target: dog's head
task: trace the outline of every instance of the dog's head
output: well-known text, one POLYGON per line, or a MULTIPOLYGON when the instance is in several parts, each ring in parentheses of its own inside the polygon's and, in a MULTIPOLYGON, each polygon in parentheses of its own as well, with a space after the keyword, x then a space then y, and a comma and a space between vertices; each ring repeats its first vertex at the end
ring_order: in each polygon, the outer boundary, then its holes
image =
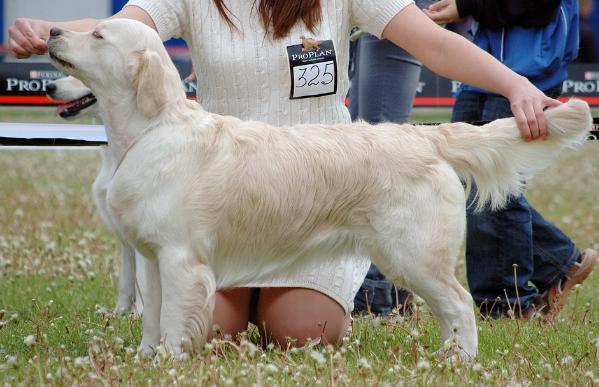
POLYGON ((50 83, 46 87, 46 91, 49 97, 54 100, 65 101, 57 106, 57 115, 66 119, 70 119, 82 115, 97 115, 96 103, 96 99, 89 88, 85 86, 82 82, 72 76, 62 78, 58 79, 50 83))
POLYGON ((185 98, 178 72, 167 53, 157 33, 145 24, 133 20, 123 19, 111 19, 98 24, 93 30, 86 32, 75 32, 52 28, 48 42, 49 55, 55 65, 66 73, 79 79, 99 98, 109 98, 113 100, 122 95, 125 99, 129 94, 136 99, 138 111, 149 118, 157 115, 168 102, 178 98, 185 98))

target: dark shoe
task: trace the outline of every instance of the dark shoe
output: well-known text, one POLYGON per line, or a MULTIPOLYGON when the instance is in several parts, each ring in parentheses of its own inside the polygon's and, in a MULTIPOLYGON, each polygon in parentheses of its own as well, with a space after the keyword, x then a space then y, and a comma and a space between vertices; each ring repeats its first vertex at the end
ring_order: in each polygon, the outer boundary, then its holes
POLYGON ((592 249, 585 249, 582 253, 581 261, 574 264, 565 277, 561 279, 554 285, 539 296, 536 300, 534 309, 527 313, 533 318, 535 313, 540 313, 544 315, 547 321, 552 322, 562 310, 566 304, 571 290, 575 285, 580 284, 586 280, 593 270, 599 258, 599 253, 592 249))

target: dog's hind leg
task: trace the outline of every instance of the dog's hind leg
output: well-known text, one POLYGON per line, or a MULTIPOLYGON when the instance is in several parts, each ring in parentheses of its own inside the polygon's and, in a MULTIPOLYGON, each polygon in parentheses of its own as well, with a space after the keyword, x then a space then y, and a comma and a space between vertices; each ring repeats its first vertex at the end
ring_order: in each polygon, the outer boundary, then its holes
POLYGON ((195 349, 204 344, 211 325, 214 305, 216 286, 214 275, 211 268, 197 259, 190 249, 177 247, 173 248, 162 248, 159 254, 160 278, 162 289, 162 307, 160 320, 161 334, 167 350, 177 355, 183 351, 195 349))
POLYGON ((387 277, 399 286, 405 286, 423 298, 441 325, 443 343, 453 339, 462 350, 458 352, 461 356, 471 358, 477 354, 477 335, 472 298, 455 278, 455 266, 465 227, 465 201, 463 189, 456 177, 455 182, 448 181, 441 193, 436 189, 421 189, 414 193, 414 198, 403 203, 410 203, 405 207, 392 208, 382 213, 373 221, 377 231, 371 257, 375 263, 387 277))
POLYGON ((138 261, 143 267, 141 271, 143 274, 146 287, 143 293, 144 301, 144 311, 142 321, 142 340, 138 352, 143 356, 152 356, 160 343, 161 332, 160 321, 161 306, 162 302, 161 286, 158 263, 156 259, 150 259, 141 257, 144 259, 138 261))

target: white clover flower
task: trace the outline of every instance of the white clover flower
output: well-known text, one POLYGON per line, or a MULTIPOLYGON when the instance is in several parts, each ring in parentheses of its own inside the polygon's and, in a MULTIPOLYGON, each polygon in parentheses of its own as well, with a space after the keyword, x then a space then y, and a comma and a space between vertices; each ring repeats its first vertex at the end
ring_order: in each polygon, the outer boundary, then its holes
POLYGON ((270 373, 277 373, 279 371, 278 366, 277 368, 274 364, 270 364, 270 363, 266 365, 265 370, 270 373))
POLYGON ((85 356, 87 357, 79 357, 75 358, 74 363, 74 365, 78 367, 82 367, 89 363, 89 357, 85 356))
POLYGON ((16 356, 8 355, 6 358, 6 366, 7 368, 11 368, 15 366, 17 361, 17 357, 16 356))
POLYGON ((251 342, 248 341, 244 343, 247 348, 248 352, 249 355, 253 357, 258 351, 258 347, 254 344, 251 342))
POLYGON ((366 369, 370 369, 372 368, 367 359, 363 357, 362 356, 359 360, 358 358, 358 363, 359 367, 366 369))
POLYGON ((417 369, 422 370, 426 370, 430 369, 430 363, 426 360, 424 359, 420 359, 417 363, 416 365, 417 369))
POLYGON ((574 364, 574 358, 568 355, 561 359, 560 364, 564 366, 569 366, 574 364))
POLYGON ((311 350, 310 355, 318 364, 322 364, 326 363, 326 359, 324 355, 320 352, 316 351, 312 351, 311 350))
POLYGON ((29 347, 35 345, 36 341, 36 336, 34 335, 29 335, 24 338, 24 344, 29 347))

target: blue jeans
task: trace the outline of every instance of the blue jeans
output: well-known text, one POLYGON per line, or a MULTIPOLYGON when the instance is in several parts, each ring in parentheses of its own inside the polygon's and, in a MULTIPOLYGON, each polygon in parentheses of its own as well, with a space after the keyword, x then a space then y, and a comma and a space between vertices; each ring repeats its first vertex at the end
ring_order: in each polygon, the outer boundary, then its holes
POLYGON ((390 122, 403 123, 408 121, 419 80, 421 71, 421 63, 401 48, 386 40, 380 40, 371 35, 364 35, 354 42, 352 52, 352 66, 350 72, 351 85, 349 93, 350 104, 349 108, 352 120, 361 119, 371 123, 390 122))
MULTIPOLYGON (((390 122, 403 123, 408 121, 420 76, 421 64, 413 57, 404 50, 385 40, 380 40, 371 35, 364 35, 352 44, 352 48, 350 72, 351 86, 349 94, 350 104, 349 108, 352 120, 361 119, 371 123, 390 122)), ((411 293, 402 289, 396 289, 392 282, 386 279, 375 265, 371 265, 368 273, 354 300, 354 311, 368 311, 376 314, 385 315, 390 313, 392 309, 401 306, 403 311, 410 310, 405 308, 411 297, 411 293)))
MULTIPOLYGON (((523 195, 511 199, 505 208, 493 212, 485 210, 475 214, 470 208, 467 212, 466 253, 467 279, 472 296, 481 310, 481 314, 496 317, 506 312, 510 306, 516 310, 525 310, 531 307, 536 296, 550 287, 562 278, 582 255, 571 240, 555 226, 548 222, 529 204, 523 195)), ((452 122, 461 121, 485 121, 512 116, 509 101, 502 96, 463 90, 457 98, 452 115, 452 122)), ((549 96, 556 97, 562 88, 555 88, 544 92, 549 96)))

